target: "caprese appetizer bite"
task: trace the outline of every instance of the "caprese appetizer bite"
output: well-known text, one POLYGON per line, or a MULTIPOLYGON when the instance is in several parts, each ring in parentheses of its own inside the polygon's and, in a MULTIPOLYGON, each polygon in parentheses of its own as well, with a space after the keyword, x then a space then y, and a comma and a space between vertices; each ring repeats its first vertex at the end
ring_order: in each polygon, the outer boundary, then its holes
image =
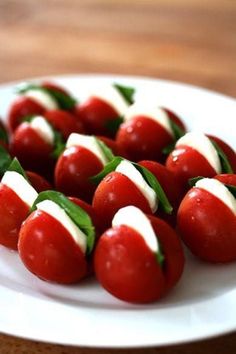
POLYGON ((96 176, 92 177, 91 180, 98 185, 93 198, 92 204, 101 222, 101 229, 103 230, 110 227, 112 219, 116 212, 121 208, 131 204, 139 208, 144 212, 150 214, 156 213, 158 206, 166 212, 170 214, 173 209, 167 198, 165 193, 155 176, 143 166, 129 161, 120 157, 116 157, 108 164, 107 164, 102 172, 96 176))
POLYGON ((47 191, 39 194, 31 209, 31 213, 21 226, 18 245, 19 254, 21 259, 28 270, 43 280, 65 284, 74 283, 78 282, 88 274, 90 270, 91 254, 94 248, 95 234, 95 230, 90 217, 83 209, 71 201, 62 194, 55 191, 47 191))
POLYGON ((10 151, 12 155, 17 157, 25 169, 34 171, 47 177, 50 178, 53 174, 56 159, 61 153, 65 146, 61 133, 55 130, 49 122, 42 116, 32 116, 29 120, 22 123, 17 127, 12 136, 10 144, 10 151))
POLYGON ((187 188, 189 179, 198 176, 213 177, 217 174, 224 173, 233 173, 233 169, 228 158, 227 154, 216 141, 213 137, 211 138, 199 132, 189 132, 178 140, 173 151, 170 154, 167 159, 166 164, 167 169, 173 173, 177 181, 183 185, 183 187, 187 188))
POLYGON ((110 149, 99 139, 94 136, 83 135, 81 134, 72 133, 69 137, 66 144, 66 148, 57 161, 55 169, 55 183, 56 189, 64 193, 69 196, 75 196, 84 200, 90 203, 96 187, 96 185, 89 178, 99 173, 109 161, 113 160, 113 155, 110 149))
POLYGON ((133 97, 135 92, 134 88, 122 86, 117 84, 112 85, 104 85, 96 88, 94 92, 88 93, 87 97, 84 98, 76 108, 78 117, 82 122, 84 126, 87 133, 97 135, 102 135, 110 137, 114 137, 117 131, 120 124, 122 123, 124 114, 127 109, 129 105, 133 103, 133 97))
POLYGON ((151 105, 147 103, 145 104, 136 102, 128 108, 124 116, 124 123, 119 128, 116 138, 117 145, 122 153, 122 155, 133 161, 138 161, 144 159, 158 161, 162 161, 164 156, 163 150, 176 142, 181 136, 185 134, 185 127, 182 121, 172 112, 166 109, 151 105))
POLYGON ((0 244, 17 251, 17 245, 19 233, 20 228, 22 223, 28 215, 31 207, 36 199, 38 194, 28 181, 27 177, 24 171, 19 163, 17 159, 14 159, 3 176, 1 180, 0 187, 0 214, 1 218, 0 227, 0 244))
POLYGON ((17 90, 18 97, 14 100, 10 107, 8 115, 8 125, 10 130, 14 131, 24 118, 29 116, 36 115, 43 115, 46 111, 51 110, 55 110, 59 109, 66 110, 73 110, 76 104, 76 100, 65 90, 59 86, 53 83, 47 82, 40 84, 24 84, 20 86, 17 90))
POLYGON ((176 285, 180 278, 184 268, 184 256, 180 240, 174 230, 166 223, 162 220, 153 216, 146 215, 138 208, 134 206, 127 206, 117 211, 113 218, 111 228, 106 231, 100 238, 96 247, 94 259, 95 273, 98 280, 105 289, 114 296, 124 301, 135 303, 146 303, 156 301, 162 297, 176 285))
POLYGON ((228 262, 236 260, 236 175, 221 175, 214 178, 197 178, 194 187, 188 191, 180 205, 177 217, 177 224, 178 230, 183 240, 192 253, 203 260, 211 262, 228 262))

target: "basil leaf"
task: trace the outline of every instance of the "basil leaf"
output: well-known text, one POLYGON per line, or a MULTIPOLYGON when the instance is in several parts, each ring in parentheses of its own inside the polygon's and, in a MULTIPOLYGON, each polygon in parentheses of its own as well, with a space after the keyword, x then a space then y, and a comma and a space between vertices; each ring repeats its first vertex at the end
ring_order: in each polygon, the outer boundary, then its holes
POLYGON ((37 85, 32 83, 23 83, 16 87, 15 92, 18 94, 23 94, 30 90, 41 89, 40 86, 37 85))
POLYGON ((115 135, 118 130, 120 126, 123 122, 124 121, 123 117, 119 117, 115 118, 111 120, 106 121, 105 124, 106 129, 107 127, 108 132, 109 132, 113 135, 115 135))
POLYGON ((98 174, 94 176, 90 177, 90 179, 94 184, 98 185, 104 177, 116 169, 116 168, 123 159, 122 157, 116 156, 118 157, 114 157, 114 159, 106 165, 102 171, 98 174))
POLYGON ((113 85, 119 92, 121 94, 128 104, 130 104, 134 103, 134 98, 133 98, 135 91, 135 89, 131 87, 129 87, 114 83, 113 85))
POLYGON ((7 145, 8 141, 8 135, 6 130, 4 126, 3 127, 1 123, 0 125, 0 140, 6 143, 7 145))
POLYGON ((225 185, 232 194, 233 194, 234 198, 236 198, 236 186, 227 184, 225 184, 225 185))
POLYGON ((182 137, 184 134, 185 136, 185 131, 177 124, 171 119, 169 119, 169 120, 173 134, 174 134, 174 137, 176 141, 182 137))
POLYGON ((132 163, 137 170, 141 173, 143 177, 151 188, 154 190, 157 196, 159 203, 160 206, 163 211, 168 214, 171 214, 173 210, 173 208, 170 203, 165 193, 157 179, 149 170, 142 166, 136 163, 133 163, 132 161, 132 163))
POLYGON ((212 139, 210 139, 211 142, 215 148, 219 157, 222 169, 222 173, 225 173, 230 174, 234 173, 229 161, 226 155, 216 142, 212 139))
POLYGON ((202 179, 206 177, 201 176, 197 176, 197 177, 190 178, 188 181, 188 183, 190 187, 194 187, 197 182, 202 179))
POLYGON ((7 169, 7 171, 14 171, 20 174, 29 182, 28 178, 25 171, 22 167, 18 159, 15 157, 10 164, 7 169))
POLYGON ((38 115, 27 115, 23 117, 22 122, 31 122, 33 119, 34 118, 38 115))
POLYGON ((45 200, 49 200, 54 202, 60 206, 66 213, 69 217, 87 237, 87 245, 86 254, 90 254, 93 249, 95 241, 95 230, 90 217, 83 209, 71 201, 63 194, 59 192, 51 190, 47 190, 49 191, 44 191, 39 194, 34 203, 31 209, 31 213, 37 209, 37 204, 45 200))
POLYGON ((65 143, 61 133, 57 131, 51 126, 52 130, 53 128, 54 136, 54 148, 52 153, 51 154, 52 157, 56 159, 61 155, 65 148, 65 143))
MULTIPOLYGON (((157 261, 160 265, 162 268, 164 265, 165 257, 163 253, 162 248, 159 241, 158 242, 159 249, 157 253, 156 252, 156 257, 157 261)), ((158 239, 158 234, 157 237, 158 239)))
POLYGON ((101 140, 100 139, 95 137, 95 139, 97 143, 102 151, 103 154, 109 162, 113 160, 114 158, 114 156, 111 149, 101 140))
POLYGON ((6 172, 10 165, 12 161, 12 159, 10 155, 4 147, 0 145, 0 174, 2 177, 5 172, 6 172))
POLYGON ((176 142, 172 143, 168 145, 164 148, 163 147, 162 152, 164 155, 168 155, 174 150, 175 146, 176 143, 174 143, 176 142))

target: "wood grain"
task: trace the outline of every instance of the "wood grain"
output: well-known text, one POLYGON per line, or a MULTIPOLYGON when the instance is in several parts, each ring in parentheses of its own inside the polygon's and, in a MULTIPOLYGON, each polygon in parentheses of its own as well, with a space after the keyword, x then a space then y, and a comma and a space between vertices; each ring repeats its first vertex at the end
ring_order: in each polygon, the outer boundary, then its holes
MULTIPOLYGON (((186 82, 216 90, 236 97, 236 1, 230 0, 221 1, 217 0, 114 0, 85 0, 0 0, 0 82, 15 80, 44 75, 91 72, 131 74, 150 76, 186 82)), ((191 344, 160 348, 150 348, 139 350, 97 350, 59 346, 34 342, 5 335, 0 335, 0 354, 23 353, 43 353, 116 354, 125 353, 166 354, 174 353, 183 354, 198 354, 202 353, 217 354, 227 353, 232 354, 236 352, 236 333, 219 338, 191 344)))

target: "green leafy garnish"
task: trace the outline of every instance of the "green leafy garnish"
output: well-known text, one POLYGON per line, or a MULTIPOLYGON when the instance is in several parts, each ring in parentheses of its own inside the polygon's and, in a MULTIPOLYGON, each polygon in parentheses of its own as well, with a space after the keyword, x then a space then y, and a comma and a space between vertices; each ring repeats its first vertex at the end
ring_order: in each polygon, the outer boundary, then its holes
POLYGON ((114 83, 113 85, 119 92, 121 94, 128 104, 130 104, 134 103, 134 98, 133 98, 135 91, 135 89, 131 87, 129 87, 114 83))
POLYGON ((8 141, 8 135, 6 130, 1 124, 0 126, 0 140, 6 143, 7 145, 8 141))
MULTIPOLYGON (((162 268, 164 265, 165 257, 163 253, 162 248, 159 241, 158 242, 159 249, 157 253, 156 252, 156 257, 157 261, 160 265, 162 268)), ((157 237, 158 239, 158 234, 157 237)))
POLYGON ((164 148, 163 147, 162 152, 164 155, 168 155, 174 150, 176 142, 172 143, 168 145, 164 148))
POLYGON ((15 157, 10 164, 7 169, 7 171, 14 171, 20 174, 28 181, 28 178, 25 171, 22 167, 18 159, 15 157))
POLYGON ((104 169, 98 174, 94 176, 90 177, 90 179, 94 184, 98 185, 104 177, 116 169, 116 168, 123 159, 122 157, 116 156, 118 157, 114 157, 114 159, 112 161, 105 165, 104 169))
POLYGON ((169 120, 173 134, 174 134, 174 137, 176 141, 182 137, 184 134, 185 136, 185 131, 177 124, 171 119, 169 119, 169 120))
POLYGON ((0 174, 2 177, 5 172, 6 172, 10 165, 12 161, 12 159, 10 155, 4 147, 0 145, 0 174))
POLYGON ((197 176, 189 179, 188 178, 188 183, 190 187, 194 187, 197 182, 202 179, 206 177, 201 176, 197 176))
POLYGON ((236 198, 236 186, 227 184, 225 184, 225 185, 232 194, 233 194, 234 198, 236 198))
POLYGON ((114 158, 114 156, 111 149, 102 141, 98 138, 95 137, 95 139, 97 143, 102 151, 103 154, 109 162, 113 160, 114 158))
POLYGON ((51 154, 52 157, 56 159, 61 155, 65 148, 65 143, 61 133, 57 131, 51 126, 53 130, 54 136, 54 148, 52 153, 51 154))
POLYGON ((216 142, 212 139, 210 139, 211 142, 215 148, 219 157, 222 169, 222 173, 226 173, 229 174, 233 173, 233 170, 227 157, 223 151, 216 142))
POLYGON ((45 200, 49 200, 54 202, 60 206, 66 213, 70 218, 87 237, 87 245, 86 254, 90 254, 93 249, 94 244, 95 240, 95 230, 90 217, 83 209, 71 201, 63 194, 59 192, 51 190, 47 190, 49 191, 44 191, 39 194, 34 203, 31 209, 31 213, 37 209, 37 204, 45 200))
POLYGON ((111 120, 107 120, 105 123, 105 127, 107 128, 108 132, 112 134, 113 135, 115 135, 118 130, 120 126, 123 122, 124 121, 123 117, 119 117, 115 118, 111 120))

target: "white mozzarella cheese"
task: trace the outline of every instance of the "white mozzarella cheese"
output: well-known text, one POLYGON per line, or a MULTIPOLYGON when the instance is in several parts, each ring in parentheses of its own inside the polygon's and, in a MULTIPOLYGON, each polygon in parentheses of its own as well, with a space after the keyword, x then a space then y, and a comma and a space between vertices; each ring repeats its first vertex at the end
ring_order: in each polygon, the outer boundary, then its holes
POLYGON ((59 205, 54 202, 50 200, 45 200, 41 202, 40 202, 36 205, 37 209, 38 209, 45 212, 51 216, 59 222, 67 230, 78 246, 79 246, 83 253, 87 252, 86 251, 86 247, 87 243, 86 240, 86 236, 79 228, 70 218, 66 213, 59 205))
POLYGON ((48 110, 52 110, 57 109, 59 108, 56 101, 51 97, 51 95, 44 91, 39 89, 31 89, 33 90, 29 90, 23 95, 30 98, 31 98, 37 102, 48 110))
POLYGON ((72 146, 80 146, 85 148, 89 150, 98 157, 98 159, 103 163, 101 164, 106 165, 108 161, 106 157, 103 153, 102 150, 97 142, 95 137, 76 133, 72 133, 69 137, 66 144, 66 148, 68 148, 72 146))
POLYGON ((39 135, 42 139, 48 143, 48 144, 53 145, 54 141, 54 134, 53 130, 48 122, 44 118, 40 116, 37 116, 33 118, 29 124, 31 128, 33 128, 39 135))
POLYGON ((157 253, 159 249, 158 241, 150 221, 144 213, 138 208, 134 206, 128 206, 118 210, 118 211, 114 216, 112 222, 112 226, 126 225, 130 227, 139 233, 144 240, 147 245, 152 252, 157 253))
POLYGON ((220 174, 221 172, 221 165, 219 157, 217 152, 214 146, 210 140, 207 136, 201 133, 197 132, 188 132, 182 137, 177 141, 176 146, 177 147, 181 145, 189 146, 197 151, 206 158, 209 163, 216 172, 216 174, 220 174))
POLYGON ((125 122, 138 116, 144 116, 157 122, 158 123, 172 136, 174 135, 173 133, 168 115, 162 108, 151 105, 146 104, 142 104, 137 102, 131 105, 130 105, 125 114, 124 118, 125 122))
POLYGON ((34 202, 38 195, 36 191, 28 182, 22 175, 14 171, 6 171, 1 181, 1 183, 5 185, 15 192, 23 202, 24 202, 30 207, 32 206, 34 202))
POLYGON ((157 210, 158 206, 158 201, 157 196, 155 192, 148 184, 145 180, 142 175, 132 164, 132 163, 126 160, 122 160, 116 168, 115 171, 119 172, 129 178, 136 186, 147 200, 151 209, 153 213, 157 210))
POLYGON ((219 181, 215 179, 208 178, 204 178, 200 180, 195 184, 195 187, 203 189, 207 191, 219 199, 236 215, 236 200, 233 195, 227 188, 224 184, 219 181))

